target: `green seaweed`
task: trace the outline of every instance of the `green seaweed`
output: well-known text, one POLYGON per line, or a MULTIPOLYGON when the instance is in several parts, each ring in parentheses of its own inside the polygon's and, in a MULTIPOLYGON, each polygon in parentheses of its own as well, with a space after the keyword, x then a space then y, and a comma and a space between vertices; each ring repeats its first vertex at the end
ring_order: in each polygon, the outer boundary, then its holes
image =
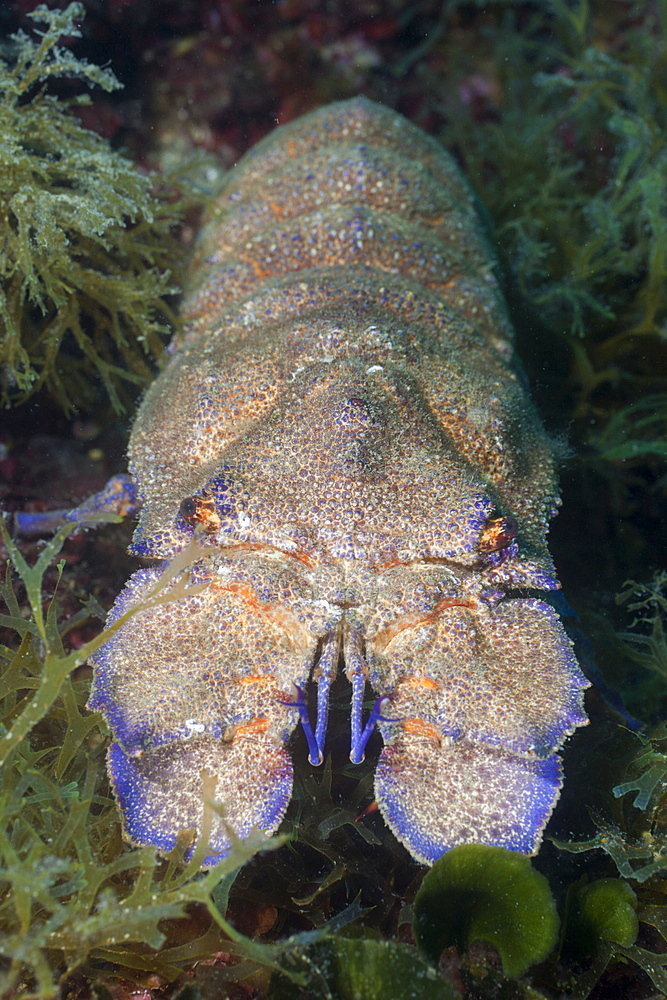
POLYGON ((519 977, 531 966, 544 960, 557 944, 559 921, 555 904, 546 878, 534 869, 527 857, 502 848, 478 844, 467 844, 455 847, 437 861, 425 877, 414 903, 414 934, 421 951, 432 963, 437 964, 443 948, 454 945, 462 949, 479 939, 493 944, 500 956, 506 976, 519 977))
POLYGON ((414 948, 397 942, 377 940, 371 937, 348 938, 340 935, 307 949, 299 948, 292 957, 293 966, 305 975, 305 989, 286 977, 284 973, 273 973, 268 994, 269 1000, 358 1000, 385 1000, 390 997, 394 1000, 455 1000, 460 995, 441 973, 424 961, 414 948))
POLYGON ((629 947, 635 943, 639 927, 639 921, 637 915, 637 898, 635 893, 626 881, 614 878, 603 878, 577 888, 572 905, 572 912, 568 931, 577 950, 586 953, 594 953, 608 943, 629 947))
MULTIPOLYGON (((117 974, 133 978, 149 972, 169 982, 181 977, 186 966, 222 947, 257 967, 280 968, 277 949, 250 941, 231 926, 224 916, 228 893, 238 869, 259 851, 271 846, 262 833, 235 844, 228 858, 204 875, 198 870, 208 849, 206 828, 213 816, 208 807, 203 829, 191 862, 181 861, 192 837, 186 833, 167 860, 159 859, 154 848, 128 849, 122 842, 118 811, 110 794, 103 764, 108 735, 102 716, 83 712, 89 681, 78 672, 90 654, 114 634, 116 623, 80 648, 67 652, 62 641, 68 623, 58 623, 57 593, 43 606, 42 576, 75 526, 70 524, 55 535, 31 568, 0 522, 3 541, 26 594, 32 617, 24 619, 9 570, 0 591, 7 613, 0 615, 0 626, 6 634, 17 633, 16 648, 0 645, 0 717, 2 721, 2 765, 0 771, 0 994, 9 995, 20 987, 22 997, 58 997, 63 979, 79 968, 94 978, 111 962, 117 974), (204 908, 209 927, 185 948, 165 947, 168 925, 183 919, 193 904, 204 908)), ((195 549, 179 557, 167 569, 147 601, 151 603, 174 599, 188 587, 186 567, 202 553, 195 549)))
POLYGON ((594 817, 599 832, 587 841, 564 841, 553 839, 553 843, 560 849, 572 853, 579 853, 599 849, 605 851, 614 862, 621 876, 643 884, 654 875, 667 871, 667 844, 652 838, 634 839, 617 826, 599 817, 594 817))
POLYGON ((621 875, 641 884, 667 870, 667 725, 661 724, 649 732, 631 734, 635 745, 626 762, 622 781, 610 789, 617 800, 632 796, 624 801, 616 823, 593 812, 598 832, 591 840, 565 843, 554 841, 561 849, 577 852, 600 848, 611 857, 621 875))
MULTIPOLYGON (((572 1000, 581 1000, 588 996, 612 962, 631 962, 643 970, 661 993, 667 991, 667 959, 662 948, 652 951, 636 943, 639 925, 650 924, 667 942, 667 837, 665 781, 667 774, 667 726, 661 725, 648 734, 631 734, 636 747, 626 764, 626 780, 613 787, 613 795, 620 800, 634 792, 634 799, 624 801, 615 821, 591 811, 598 832, 586 841, 552 841, 560 850, 575 854, 602 850, 613 862, 621 878, 600 878, 588 884, 571 886, 568 892, 564 934, 564 952, 589 965, 576 979, 576 987, 571 990, 572 1000)), ((591 860, 587 870, 595 870, 591 860)))
MULTIPOLYGON (((484 55, 476 53, 480 65, 491 64, 490 78, 499 95, 482 122, 474 121, 466 107, 454 108, 443 138, 457 149, 472 184, 491 213, 521 327, 532 331, 536 324, 569 352, 571 405, 578 433, 588 448, 587 461, 608 476, 619 476, 618 463, 664 461, 667 423, 667 123, 664 83, 667 5, 637 5, 630 23, 622 7, 591 0, 546 0, 540 4, 499 3, 484 30, 484 55)), ((562 412, 564 386, 560 385, 553 410, 562 412)))
POLYGON ((619 824, 592 813, 598 833, 586 841, 552 841, 560 850, 577 854, 594 850, 603 850, 614 863, 619 874, 627 881, 605 878, 584 887, 571 886, 565 932, 566 943, 574 953, 586 951, 593 956, 592 964, 577 981, 577 987, 572 994, 573 999, 586 998, 613 959, 631 961, 644 970, 659 990, 667 991, 667 958, 661 951, 653 952, 635 943, 637 924, 650 923, 667 941, 667 886, 663 878, 667 870, 667 828, 664 821, 666 756, 663 752, 667 738, 667 729, 662 725, 650 736, 633 734, 640 745, 628 764, 628 770, 637 776, 614 787, 613 792, 618 798, 635 791, 633 807, 619 824))
POLYGON ((619 632, 618 637, 622 643, 625 654, 632 662, 640 665, 660 681, 664 692, 667 679, 667 640, 664 623, 667 618, 667 570, 657 570, 649 583, 640 583, 633 580, 626 581, 624 588, 616 597, 616 604, 625 606, 628 611, 636 613, 628 631, 619 632))
POLYGON ((664 805, 664 793, 667 782, 667 729, 663 724, 649 735, 636 734, 636 738, 639 742, 639 747, 629 763, 627 768, 631 776, 625 781, 618 784, 612 789, 613 795, 617 798, 636 792, 632 804, 636 809, 646 813, 652 818, 664 805))
MULTIPOLYGON (((666 748, 657 746, 664 737, 659 736, 660 727, 667 714, 667 573, 660 568, 642 582, 630 579, 615 585, 615 603, 621 611, 615 614, 609 607, 603 615, 599 599, 594 595, 587 608, 585 602, 582 627, 595 644, 597 662, 604 665, 605 681, 614 689, 620 692, 629 712, 647 725, 651 740, 655 741, 659 754, 666 748)), ((659 778, 658 758, 654 758, 653 777, 659 778)), ((634 772, 628 780, 635 780, 639 776, 634 772)))
POLYGON ((579 965, 588 962, 588 968, 566 983, 568 1000, 585 1000, 613 961, 632 962, 647 974, 659 990, 664 991, 667 986, 667 960, 663 954, 652 952, 635 944, 640 922, 652 923, 651 910, 662 913, 664 906, 638 906, 634 892, 628 884, 616 879, 602 879, 589 885, 575 888, 566 931, 566 944, 574 954, 579 956, 579 965))
MULTIPOLYGON (((642 923, 652 926, 667 941, 667 896, 665 883, 654 878, 650 890, 644 890, 644 899, 624 880, 613 878, 603 878, 588 884, 573 885, 569 888, 563 939, 563 951, 577 957, 577 966, 588 963, 588 967, 567 982, 567 996, 572 1000, 585 1000, 613 961, 631 962, 643 970, 662 994, 667 990, 667 957, 662 949, 651 951, 635 943, 642 923), (647 902, 646 898, 660 902, 647 902)), ((633 870, 628 862, 637 859, 638 853, 624 844, 620 832, 606 826, 589 845, 604 848, 629 875, 641 884, 661 870, 633 870)), ((581 844, 557 844, 563 849, 578 852, 589 848, 581 844)))
POLYGON ((183 256, 173 232, 182 215, 182 204, 160 191, 156 176, 143 174, 99 136, 83 127, 73 113, 90 99, 85 95, 64 98, 49 91, 53 79, 77 79, 110 92, 120 86, 112 72, 80 59, 56 43, 61 36, 80 37, 76 21, 83 16, 83 5, 73 2, 64 10, 50 10, 42 5, 27 15, 46 28, 34 40, 22 31, 11 37, 10 55, 0 60, 0 223, 3 234, 0 256, 0 400, 5 406, 22 402, 44 385, 67 411, 92 404, 98 379, 117 410, 123 409, 124 384, 144 384, 151 376, 151 361, 160 357, 174 316, 165 298, 176 290, 170 270, 183 256))

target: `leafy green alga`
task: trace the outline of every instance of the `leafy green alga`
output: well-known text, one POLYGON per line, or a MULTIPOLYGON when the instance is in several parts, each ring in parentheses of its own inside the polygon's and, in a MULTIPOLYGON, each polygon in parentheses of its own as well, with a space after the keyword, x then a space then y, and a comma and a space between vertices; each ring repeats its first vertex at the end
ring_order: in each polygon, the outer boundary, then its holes
POLYGON ((497 949, 506 976, 521 976, 527 968, 544 960, 555 947, 558 937, 559 919, 547 879, 533 868, 529 858, 501 847, 471 843, 456 846, 440 858, 426 875, 415 898, 413 931, 420 950, 432 963, 437 964, 443 948, 455 945, 463 950, 476 940, 487 941, 497 949))

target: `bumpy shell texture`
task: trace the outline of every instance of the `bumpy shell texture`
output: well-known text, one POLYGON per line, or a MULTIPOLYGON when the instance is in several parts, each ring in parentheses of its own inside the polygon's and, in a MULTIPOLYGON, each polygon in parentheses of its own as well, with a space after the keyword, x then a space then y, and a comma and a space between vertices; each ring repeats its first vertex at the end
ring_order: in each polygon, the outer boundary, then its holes
MULTIPOLYGON (((322 108, 268 136, 233 169, 199 240, 184 306, 186 326, 167 366, 146 394, 130 440, 130 467, 143 505, 132 551, 141 556, 168 561, 195 537, 205 552, 190 574, 194 594, 136 613, 97 656, 91 707, 105 712, 116 736, 108 765, 130 840, 170 849, 180 828, 201 829, 203 771, 217 779, 208 865, 256 825, 270 834, 278 827, 291 796, 292 766, 286 745, 296 724, 303 723, 315 765, 326 751, 328 692, 340 669, 351 681, 351 759, 359 762, 374 724, 385 739, 376 774, 376 799, 388 824, 417 860, 430 864, 456 844, 478 841, 533 854, 561 789, 559 746, 585 720, 582 691, 586 686, 558 617, 546 602, 524 594, 557 587, 544 537, 558 502, 551 446, 535 414, 513 354, 512 337, 487 244, 468 187, 446 152, 398 114, 362 98, 322 108), (315 726, 308 721, 308 683, 317 684, 315 726)), ((143 600, 160 573, 159 567, 137 571, 111 611, 112 620, 143 600)))

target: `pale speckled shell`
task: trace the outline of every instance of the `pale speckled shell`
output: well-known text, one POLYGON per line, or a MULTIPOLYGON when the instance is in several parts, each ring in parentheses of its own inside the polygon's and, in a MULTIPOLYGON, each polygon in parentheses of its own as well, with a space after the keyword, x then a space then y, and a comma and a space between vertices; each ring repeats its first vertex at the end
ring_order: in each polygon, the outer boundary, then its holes
MULTIPOLYGON (((233 169, 199 239, 183 308, 186 324, 168 365, 146 394, 132 433, 129 462, 143 505, 133 545, 135 553, 166 560, 192 539, 194 525, 178 512, 184 497, 213 498, 214 514, 204 541, 210 554, 197 572, 208 585, 198 596, 137 614, 98 658, 92 706, 106 711, 118 740, 110 768, 132 840, 170 846, 179 825, 201 826, 200 766, 214 771, 229 823, 242 834, 256 822, 269 832, 277 827, 288 802, 292 775, 284 744, 305 709, 298 693, 313 675, 322 690, 317 739, 324 741, 326 694, 340 654, 356 690, 353 727, 359 724, 364 677, 384 699, 379 725, 386 744, 377 769, 376 796, 390 826, 418 859, 429 863, 456 843, 479 840, 529 852, 536 850, 561 784, 557 747, 584 721, 581 676, 562 626, 547 603, 517 597, 517 587, 555 587, 545 532, 558 503, 552 449, 531 404, 511 347, 513 336, 471 193, 450 157, 431 139, 388 108, 358 99, 328 106, 270 134, 233 169), (478 544, 489 518, 514 518, 518 539, 502 553, 483 555, 478 544)), ((154 576, 134 576, 113 614, 137 603, 154 576)), ((229 847, 223 823, 216 824, 211 842, 213 856, 229 847)))

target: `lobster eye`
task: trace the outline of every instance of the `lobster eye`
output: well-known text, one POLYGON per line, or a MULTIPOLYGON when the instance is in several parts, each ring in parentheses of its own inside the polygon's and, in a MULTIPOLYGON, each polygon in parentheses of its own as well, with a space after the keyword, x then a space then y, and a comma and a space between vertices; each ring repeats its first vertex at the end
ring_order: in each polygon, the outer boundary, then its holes
POLYGON ((179 507, 180 516, 188 523, 192 525, 200 525, 206 532, 210 533, 218 530, 220 526, 220 516, 216 508, 215 498, 205 487, 200 493, 183 499, 179 507))
POLYGON ((188 521, 195 517, 197 510, 197 505, 195 499, 192 497, 187 497, 180 503, 179 512, 183 518, 188 521))
POLYGON ((481 553, 488 554, 504 549, 515 539, 518 532, 518 525, 515 519, 508 516, 488 520, 480 536, 478 548, 481 553))

